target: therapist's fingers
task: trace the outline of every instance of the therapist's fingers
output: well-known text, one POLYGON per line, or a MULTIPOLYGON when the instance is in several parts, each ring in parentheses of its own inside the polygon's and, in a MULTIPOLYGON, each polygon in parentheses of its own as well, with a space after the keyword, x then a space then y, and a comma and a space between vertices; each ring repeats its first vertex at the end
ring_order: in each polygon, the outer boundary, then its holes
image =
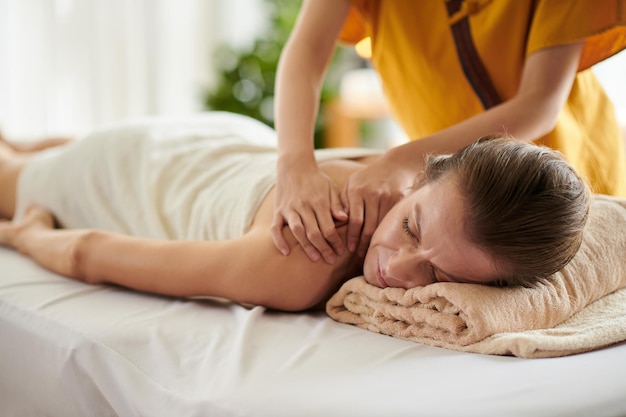
POLYGON ((348 214, 345 208, 346 206, 342 200, 340 193, 336 191, 331 191, 330 197, 331 209, 333 218, 339 222, 343 222, 348 220, 348 214))
POLYGON ((285 217, 275 218, 270 228, 273 241, 279 250, 284 255, 288 255, 292 252, 290 246, 284 236, 284 225, 288 226, 291 232, 298 243, 303 249, 311 261, 318 261, 321 256, 315 247, 310 241, 308 237, 304 222, 298 213, 292 212, 285 217))
POLYGON ((341 256, 344 252, 346 247, 344 241, 339 234, 337 230, 337 222, 342 223, 346 222, 348 219, 348 214, 341 200, 340 194, 336 189, 331 192, 331 206, 332 218, 327 219, 331 222, 326 224, 323 229, 323 233, 326 239, 333 249, 336 255, 341 256))
POLYGON ((362 225, 363 227, 365 205, 363 199, 357 194, 350 195, 347 191, 343 191, 342 198, 344 205, 348 207, 348 211, 349 217, 348 221, 347 242, 347 247, 350 252, 356 252, 360 240, 362 225))
POLYGON ((327 263, 332 264, 336 261, 336 256, 343 253, 343 243, 336 229, 333 217, 328 209, 325 209, 302 217, 302 221, 304 225, 306 237, 308 242, 304 243, 303 247, 307 253, 314 253, 309 247, 304 245, 311 244, 317 252, 327 263))
POLYGON ((283 228, 285 224, 284 219, 282 215, 275 215, 273 219, 270 227, 270 231, 272 239, 274 244, 281 253, 286 256, 290 254, 291 249, 283 234, 283 228))
POLYGON ((365 256, 374 232, 379 224, 379 204, 378 200, 371 200, 366 202, 364 210, 364 218, 361 230, 360 238, 356 252, 361 257, 365 256))
POLYGON ((292 212, 287 218, 287 224, 297 242, 303 249, 308 258, 312 261, 316 262, 321 258, 321 254, 316 248, 309 238, 311 238, 320 240, 316 237, 322 235, 318 228, 317 233, 313 230, 317 225, 317 221, 314 214, 309 210, 306 211, 302 210, 301 213, 292 212))
MULTIPOLYGON (((343 254, 344 249, 343 242, 335 226, 333 216, 327 206, 315 213, 310 205, 302 205, 298 211, 292 210, 284 216, 280 211, 274 217, 270 229, 273 242, 278 249, 283 255, 291 254, 291 248, 284 235, 284 227, 288 226, 291 232, 310 260, 317 261, 322 257, 328 264, 333 264, 336 260, 336 256, 343 254)), ((342 217, 340 212, 337 217, 342 217)), ((343 213, 344 218, 348 215, 343 213)))

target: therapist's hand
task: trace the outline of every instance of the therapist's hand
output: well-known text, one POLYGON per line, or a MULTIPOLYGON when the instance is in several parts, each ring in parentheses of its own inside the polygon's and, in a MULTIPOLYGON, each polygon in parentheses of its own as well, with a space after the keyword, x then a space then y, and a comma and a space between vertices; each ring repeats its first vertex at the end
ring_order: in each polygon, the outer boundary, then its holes
POLYGON ((286 224, 311 261, 318 261, 321 257, 329 264, 335 263, 336 257, 343 254, 345 250, 344 244, 335 226, 335 221, 346 221, 348 216, 341 203, 340 191, 335 183, 315 165, 310 167, 278 168, 274 215, 271 227, 271 234, 275 245, 284 255, 288 255, 291 249, 283 234, 283 228, 286 224))
POLYGON ((393 206, 409 192, 414 180, 414 174, 401 171, 381 158, 370 165, 352 174, 349 178, 341 195, 343 206, 348 207, 349 221, 347 236, 347 246, 349 251, 356 252, 361 256, 365 256, 372 236, 378 225, 393 206))

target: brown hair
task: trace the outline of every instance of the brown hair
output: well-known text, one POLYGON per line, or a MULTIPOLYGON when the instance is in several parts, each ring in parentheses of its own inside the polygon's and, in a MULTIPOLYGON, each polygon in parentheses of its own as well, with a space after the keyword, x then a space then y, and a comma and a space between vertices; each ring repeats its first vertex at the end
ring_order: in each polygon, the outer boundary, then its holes
POLYGON ((488 136, 451 155, 430 156, 425 169, 423 181, 430 182, 452 174, 466 197, 467 217, 466 231, 471 240, 495 257, 504 274, 501 284, 531 286, 564 267, 572 258, 580 247, 590 205, 591 195, 587 185, 568 163, 554 150, 508 138, 488 136))

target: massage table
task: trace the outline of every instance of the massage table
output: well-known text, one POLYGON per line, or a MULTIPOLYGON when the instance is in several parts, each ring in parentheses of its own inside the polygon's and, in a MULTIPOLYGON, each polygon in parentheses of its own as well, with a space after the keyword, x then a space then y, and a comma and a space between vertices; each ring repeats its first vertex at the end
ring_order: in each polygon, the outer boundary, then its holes
POLYGON ((481 416, 545 416, 626 416, 626 342, 590 352, 557 358, 533 359, 460 352, 434 347, 382 335, 331 320, 324 312, 292 314, 270 311, 261 307, 248 308, 219 300, 176 299, 144 294, 112 286, 93 286, 63 278, 45 270, 14 251, 0 247, 0 407, 2 416, 45 416, 254 417, 481 416))

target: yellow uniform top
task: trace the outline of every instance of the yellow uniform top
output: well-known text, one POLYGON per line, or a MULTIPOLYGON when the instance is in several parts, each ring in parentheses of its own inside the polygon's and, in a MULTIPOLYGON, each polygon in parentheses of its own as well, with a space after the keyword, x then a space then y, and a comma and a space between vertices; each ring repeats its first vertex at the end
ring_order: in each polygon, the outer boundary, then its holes
POLYGON ((371 36, 372 64, 379 74, 395 118, 411 138, 416 139, 433 133, 471 117, 502 101, 512 98, 517 92, 525 59, 528 55, 542 49, 584 40, 585 44, 574 84, 554 130, 536 141, 562 152, 579 173, 588 179, 594 192, 626 197, 626 160, 621 133, 612 104, 589 67, 626 48, 626 0, 420 0, 352 0, 353 9, 342 34, 343 41, 356 41, 365 36, 371 36), (483 74, 475 72, 476 61, 484 68, 483 74), (466 34, 453 31, 464 25, 466 34))

